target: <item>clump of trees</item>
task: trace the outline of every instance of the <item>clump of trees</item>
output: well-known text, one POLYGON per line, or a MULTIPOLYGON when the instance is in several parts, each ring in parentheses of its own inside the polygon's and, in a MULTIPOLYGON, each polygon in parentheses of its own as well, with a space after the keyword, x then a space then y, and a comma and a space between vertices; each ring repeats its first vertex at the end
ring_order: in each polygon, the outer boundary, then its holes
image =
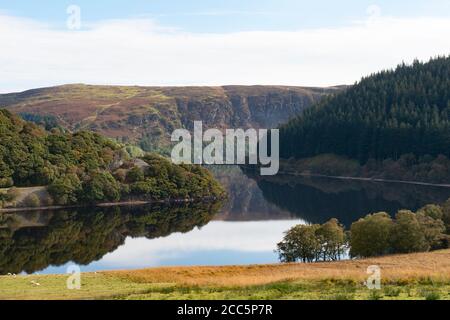
POLYGON ((282 242, 278 244, 278 252, 281 262, 291 262, 300 261, 304 262, 329 261, 340 259, 349 250, 350 257, 362 258, 393 254, 420 252, 450 248, 450 199, 443 205, 428 205, 422 208, 415 213, 409 210, 399 210, 393 219, 387 212, 371 214, 353 223, 347 233, 335 218, 322 225, 299 225, 294 227, 287 232, 282 242))
POLYGON ((326 223, 321 225, 317 224, 311 225, 298 225, 287 231, 285 236, 282 242, 277 244, 279 257, 282 262, 294 262, 299 261, 303 262, 324 261, 332 261, 339 260, 345 254, 347 246, 347 241, 344 227, 340 225, 337 219, 332 219, 326 223))
MULTIPOLYGON (((443 220, 445 209, 439 206, 430 205, 420 209, 417 213, 407 210, 400 210, 393 219, 386 213, 379 213, 367 216, 352 224, 350 232, 350 255, 354 257, 366 257, 377 256, 387 254, 421 252, 446 248, 449 246, 449 236, 446 232, 446 226, 443 220)), ((449 200, 446 205, 450 205, 449 200)))

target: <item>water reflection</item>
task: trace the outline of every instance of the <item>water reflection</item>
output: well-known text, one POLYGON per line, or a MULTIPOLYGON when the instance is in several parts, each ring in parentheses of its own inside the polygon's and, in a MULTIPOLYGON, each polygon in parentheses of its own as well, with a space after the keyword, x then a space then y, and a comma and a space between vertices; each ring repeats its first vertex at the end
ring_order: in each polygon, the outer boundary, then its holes
POLYGON ((113 251, 123 244, 128 237, 150 239, 167 236, 175 232, 187 233, 196 227, 205 226, 220 208, 220 203, 210 203, 208 204, 196 204, 174 207, 152 207, 142 206, 130 207, 96 208, 73 210, 44 211, 32 213, 28 212, 2 215, 0 223, 0 274, 27 272, 31 273, 41 270, 50 265, 62 265, 70 261, 78 264, 85 265, 100 259, 106 254, 113 251))
POLYGON ((427 204, 441 204, 450 198, 450 188, 394 183, 387 183, 347 180, 279 175, 275 177, 262 177, 249 174, 251 178, 255 180, 265 199, 280 208, 310 223, 323 223, 332 218, 337 218, 340 222, 349 227, 351 223, 368 214, 383 211, 393 215, 400 209, 407 209, 415 211, 427 204))
MULTIPOLYGON (((250 222, 212 221, 200 229, 196 228, 188 233, 174 233, 169 236, 155 239, 135 238, 128 237, 124 244, 98 261, 93 262, 86 266, 82 266, 82 271, 110 270, 115 269, 135 269, 159 266, 202 265, 229 265, 273 263, 277 261, 277 256, 274 250, 275 244, 279 242, 284 231, 297 224, 304 223, 300 220, 279 220, 275 221, 258 221, 250 222)), ((47 268, 43 273, 65 273, 66 266, 47 268)))
POLYGON ((296 218, 295 214, 286 209, 283 209, 278 205, 266 199, 255 178, 244 174, 239 167, 233 166, 213 166, 209 168, 214 174, 216 178, 225 188, 228 194, 228 198, 219 214, 213 219, 217 220, 238 221, 253 221, 276 220, 287 220, 296 218))
POLYGON ((83 271, 142 268, 155 266, 182 265, 217 265, 267 263, 278 262, 274 249, 286 230, 299 223, 322 223, 334 217, 338 219, 347 226, 360 217, 372 212, 385 211, 394 214, 399 209, 415 210, 428 203, 442 203, 450 197, 450 189, 400 184, 391 184, 284 176, 266 177, 254 176, 248 173, 244 174, 236 167, 212 168, 216 176, 228 190, 229 198, 225 203, 194 204, 171 207, 156 207, 142 206, 17 213, 0 215, 0 274, 25 272, 66 273, 66 265, 73 262, 82 266, 83 271))

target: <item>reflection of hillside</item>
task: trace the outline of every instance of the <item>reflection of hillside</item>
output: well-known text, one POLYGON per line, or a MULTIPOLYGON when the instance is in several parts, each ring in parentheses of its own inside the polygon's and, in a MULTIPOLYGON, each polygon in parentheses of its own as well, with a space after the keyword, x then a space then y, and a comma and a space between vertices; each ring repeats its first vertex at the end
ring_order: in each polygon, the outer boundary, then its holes
POLYGON ((90 209, 49 211, 33 213, 28 217, 24 214, 10 214, 2 216, 0 222, 0 274, 25 272, 30 273, 43 269, 50 265, 62 265, 70 261, 84 265, 102 258, 105 254, 114 250, 123 243, 127 236, 152 238, 163 237, 175 232, 187 232, 196 227, 200 227, 208 223, 220 208, 220 202, 211 204, 195 204, 177 207, 162 207, 158 208, 145 206, 135 207, 94 208, 90 209))
POLYGON ((290 211, 307 221, 314 223, 321 223, 333 217, 337 218, 346 225, 369 213, 384 211, 394 214, 398 209, 408 209, 415 210, 429 203, 441 203, 450 197, 450 189, 415 185, 379 183, 318 178, 311 178, 287 176, 278 176, 267 178, 255 177, 266 199, 280 207, 290 211))
POLYGON ((217 167, 211 168, 215 177, 224 187, 228 194, 228 199, 219 213, 214 219, 217 220, 240 221, 272 220, 285 219, 290 219, 295 216, 291 213, 276 206, 265 199, 262 192, 255 181, 243 174, 239 167, 235 166, 225 166, 217 167))

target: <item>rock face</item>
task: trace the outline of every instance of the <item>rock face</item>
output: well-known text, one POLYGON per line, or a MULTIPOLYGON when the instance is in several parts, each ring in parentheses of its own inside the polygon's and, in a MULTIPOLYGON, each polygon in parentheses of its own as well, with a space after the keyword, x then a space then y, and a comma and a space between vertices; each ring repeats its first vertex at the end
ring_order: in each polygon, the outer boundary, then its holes
POLYGON ((140 142, 145 149, 167 145, 170 140, 170 135, 174 129, 181 128, 191 129, 195 120, 202 120, 205 128, 273 128, 287 121, 325 96, 339 91, 342 87, 320 88, 288 87, 280 86, 235 86, 213 87, 136 87, 114 86, 96 86, 78 84, 30 90, 25 92, 0 95, 0 106, 21 114, 53 116, 58 124, 71 130, 89 129, 125 142, 140 142))

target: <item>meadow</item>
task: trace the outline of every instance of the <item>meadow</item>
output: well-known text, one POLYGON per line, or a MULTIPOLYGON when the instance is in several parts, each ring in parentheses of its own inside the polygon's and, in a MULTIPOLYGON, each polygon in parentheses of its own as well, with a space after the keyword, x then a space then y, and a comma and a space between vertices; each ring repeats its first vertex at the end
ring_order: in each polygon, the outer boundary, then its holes
POLYGON ((184 300, 207 299, 236 299, 240 300, 263 299, 283 299, 314 300, 318 299, 347 300, 389 300, 393 299, 412 300, 450 300, 450 249, 433 252, 390 256, 360 260, 305 264, 287 264, 211 267, 171 267, 147 269, 85 273, 81 274, 81 290, 68 290, 66 284, 68 275, 9 275, 0 277, 0 299, 169 299, 184 300), (381 269, 381 290, 369 290, 364 283, 368 276, 366 267, 377 264, 381 269))

